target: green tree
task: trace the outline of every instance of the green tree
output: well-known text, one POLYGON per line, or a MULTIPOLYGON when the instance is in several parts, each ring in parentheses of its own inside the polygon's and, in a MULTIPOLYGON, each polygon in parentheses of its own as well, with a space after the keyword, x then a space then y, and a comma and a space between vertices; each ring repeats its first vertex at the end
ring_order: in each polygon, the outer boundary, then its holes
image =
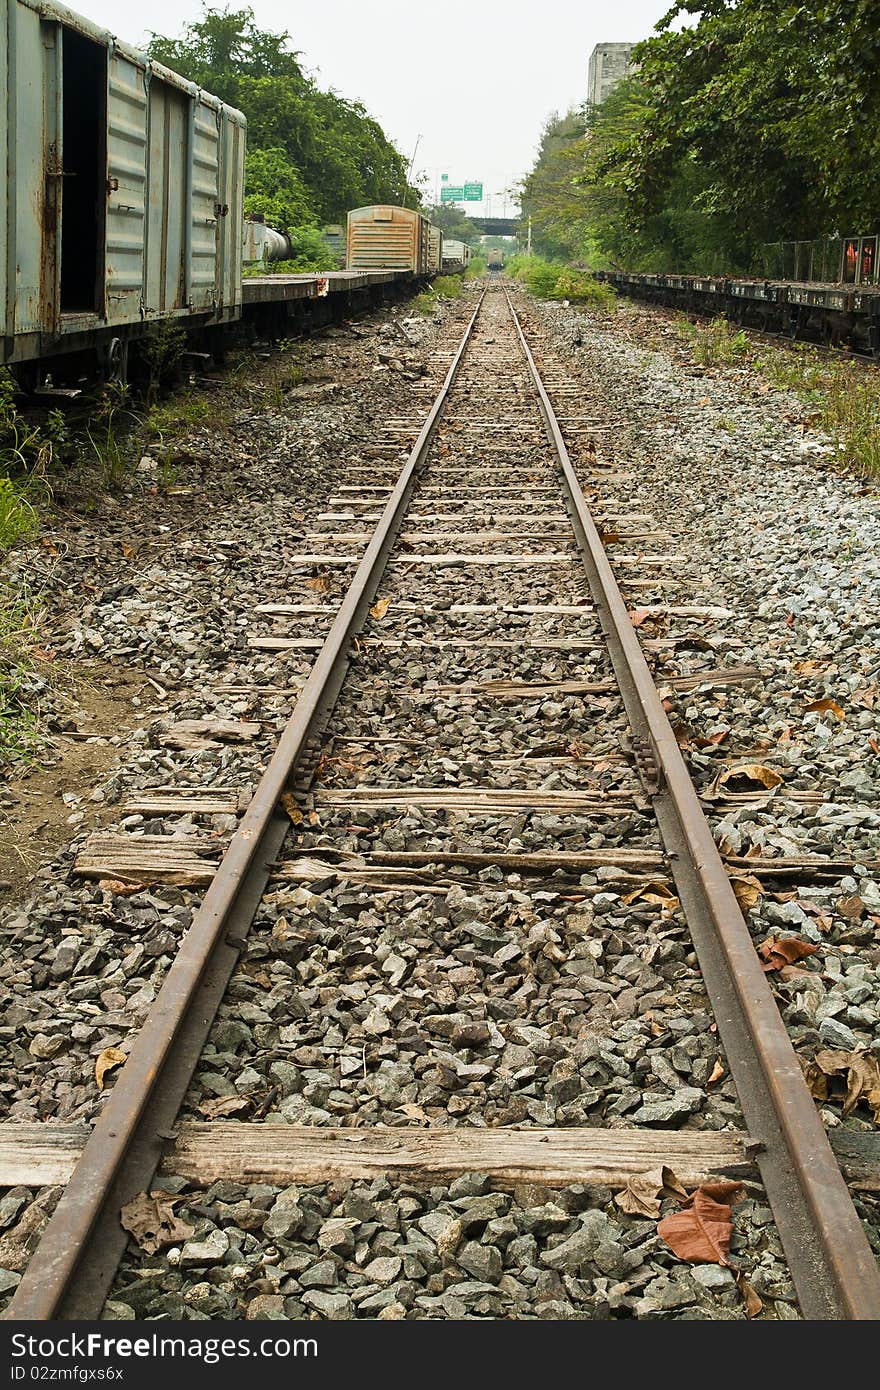
POLYGON ((301 222, 340 221, 350 208, 378 202, 401 203, 408 192, 412 206, 417 191, 407 185, 405 159, 362 105, 321 89, 305 74, 287 33, 273 34, 257 29, 251 8, 223 12, 206 6, 201 19, 186 25, 181 37, 174 39, 152 34, 149 49, 151 56, 244 112, 248 121, 247 210, 262 213, 267 219, 297 217, 301 222))

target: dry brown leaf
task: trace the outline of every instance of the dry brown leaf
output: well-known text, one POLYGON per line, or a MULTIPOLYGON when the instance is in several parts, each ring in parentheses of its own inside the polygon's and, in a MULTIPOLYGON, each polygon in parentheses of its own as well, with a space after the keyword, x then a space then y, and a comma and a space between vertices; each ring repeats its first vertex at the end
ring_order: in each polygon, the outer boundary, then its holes
POLYGON ((408 1118, 425 1122, 429 1122, 429 1116, 420 1105, 413 1103, 405 1103, 398 1107, 401 1112, 405 1114, 408 1118))
POLYGON ((829 1093, 828 1077, 816 1063, 799 1056, 806 1084, 813 1099, 824 1102, 828 1099, 829 1093))
POLYGON ((763 1309, 763 1302, 755 1290, 742 1273, 738 1273, 736 1277, 737 1287, 743 1299, 747 1318, 751 1319, 757 1316, 763 1309))
POLYGON ((696 748, 701 749, 719 745, 729 737, 731 730, 728 728, 724 728, 709 736, 701 736, 694 739, 693 743, 696 748))
POLYGON ((748 874, 730 875, 731 886, 741 910, 747 911, 755 907, 765 890, 760 882, 754 875, 748 874))
POLYGON ((280 799, 283 808, 294 825, 299 825, 303 823, 304 817, 302 812, 297 805, 295 798, 291 793, 283 793, 280 799))
POLYGON ((114 1047, 107 1047, 101 1051, 96 1060, 95 1067, 95 1079, 99 1090, 104 1090, 104 1078, 107 1072, 123 1065, 127 1059, 127 1055, 118 1048, 114 1047))
POLYGON ((244 1096, 226 1096, 207 1100, 200 1103, 199 1108, 200 1113, 209 1119, 233 1115, 243 1115, 249 1113, 253 1107, 253 1098, 244 1096))
POLYGON ((876 1057, 867 1053, 851 1052, 847 1078, 847 1090, 841 1114, 846 1117, 862 1099, 873 1112, 875 1122, 880 1122, 880 1063, 876 1057))
POLYGON ((846 1090, 842 1107, 842 1116, 848 1116, 861 1101, 872 1111, 874 1122, 880 1124, 880 1061, 872 1054, 860 1051, 848 1051, 837 1049, 824 1049, 817 1053, 812 1062, 802 1062, 808 1086, 814 1099, 827 1100, 831 1093, 829 1078, 845 1077, 846 1090))
POLYGON ((642 609, 631 610, 629 615, 631 623, 634 628, 640 627, 651 615, 651 610, 642 608, 642 609))
POLYGON ((804 712, 833 713, 839 721, 845 719, 845 712, 841 705, 833 699, 829 698, 823 698, 812 702, 804 706, 804 712))
POLYGON ((717 787, 728 786, 732 783, 741 781, 750 784, 756 784, 769 790, 781 784, 783 779, 778 771, 765 765, 757 763, 740 763, 729 767, 720 773, 716 781, 717 787))
POLYGON ((683 1209, 661 1220, 657 1228, 659 1234, 677 1257, 691 1263, 714 1263, 729 1266, 729 1248, 732 1231, 732 1204, 743 1196, 742 1184, 734 1182, 720 1182, 701 1186, 692 1193, 683 1209))
POLYGON ((305 581, 306 587, 320 593, 325 593, 329 591, 331 586, 329 577, 325 576, 317 576, 305 581))
POLYGON ((819 661, 812 659, 794 663, 793 670, 796 674, 807 676, 818 674, 825 670, 828 664, 826 661, 819 661))
POLYGON ((649 904, 661 906, 665 912, 671 913, 679 907, 680 900, 667 884, 656 882, 649 882, 641 886, 622 898, 622 903, 629 905, 637 901, 643 901, 649 904))
POLYGON ((383 619, 387 612, 391 602, 390 597, 383 597, 378 599, 374 606, 370 608, 369 612, 370 616, 377 620, 383 619))
POLYGON ((615 1195, 614 1202, 623 1211, 628 1214, 644 1216, 653 1219, 660 1215, 660 1198, 664 1196, 674 1197, 687 1202, 688 1195, 673 1170, 664 1164, 659 1168, 640 1174, 633 1175, 622 1190, 615 1195))
POLYGON ((173 1204, 185 1200, 180 1195, 161 1192, 149 1194, 142 1191, 122 1208, 120 1214, 120 1223, 134 1238, 141 1249, 148 1254, 154 1254, 162 1247, 184 1242, 194 1234, 195 1228, 174 1215, 173 1204))
POLYGON ((712 1071, 705 1084, 706 1089, 717 1083, 725 1074, 725 1069, 723 1065, 720 1061, 716 1060, 712 1071))
POLYGON ((128 883, 124 881, 112 879, 102 879, 98 881, 98 887, 103 890, 111 892, 118 896, 130 896, 142 891, 145 885, 138 883, 128 883))
POLYGON ((818 951, 818 946, 801 941, 796 938, 783 938, 769 937, 757 947, 764 961, 763 968, 765 972, 779 970, 785 966, 792 965, 797 961, 818 951))
POLYGON ((863 900, 858 896, 854 895, 837 900, 836 909, 837 913, 846 918, 853 921, 860 921, 865 912, 865 905, 863 900))

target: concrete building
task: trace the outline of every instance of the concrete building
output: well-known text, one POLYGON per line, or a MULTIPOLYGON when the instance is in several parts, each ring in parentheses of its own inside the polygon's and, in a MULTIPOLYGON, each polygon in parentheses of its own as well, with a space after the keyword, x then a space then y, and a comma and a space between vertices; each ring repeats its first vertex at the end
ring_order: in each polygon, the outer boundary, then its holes
POLYGON ((630 43, 603 43, 595 46, 589 61, 588 86, 588 101, 596 105, 601 104, 611 92, 614 86, 632 70, 630 56, 634 45, 630 43))

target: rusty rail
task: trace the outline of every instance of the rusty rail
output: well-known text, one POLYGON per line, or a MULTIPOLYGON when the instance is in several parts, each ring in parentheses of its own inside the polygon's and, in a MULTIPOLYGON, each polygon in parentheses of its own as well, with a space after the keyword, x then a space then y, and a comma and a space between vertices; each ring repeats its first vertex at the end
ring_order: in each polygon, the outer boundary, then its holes
POLYGON ((400 475, 276 749, 186 935, 156 999, 13 1298, 3 1315, 5 1319, 38 1320, 98 1317, 128 1238, 117 1219, 121 1207, 152 1180, 208 1031, 236 962, 290 821, 278 808, 280 797, 303 766, 314 757, 316 740, 338 696, 349 663, 351 639, 363 625, 406 511, 415 479, 424 461, 482 304, 481 295, 434 403, 400 475))
POLYGON ((539 398, 549 440, 558 459, 566 491, 566 502, 637 749, 640 774, 650 796, 754 1148, 754 1152, 804 1315, 812 1319, 880 1319, 880 1273, 754 948, 753 943, 638 640, 516 312, 506 297, 539 398))

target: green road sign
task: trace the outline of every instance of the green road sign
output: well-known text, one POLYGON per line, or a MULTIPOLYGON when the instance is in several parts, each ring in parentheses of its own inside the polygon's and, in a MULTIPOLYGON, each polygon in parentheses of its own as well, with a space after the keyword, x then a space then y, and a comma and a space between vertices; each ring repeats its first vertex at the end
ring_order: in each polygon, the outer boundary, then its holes
POLYGON ((448 182, 448 174, 444 172, 441 176, 441 181, 444 182, 448 182))
POLYGON ((463 197, 465 201, 483 201, 483 183, 466 183, 463 188, 463 197))
POLYGON ((445 186, 440 189, 441 202, 450 202, 463 201, 467 195, 463 186, 445 186))

